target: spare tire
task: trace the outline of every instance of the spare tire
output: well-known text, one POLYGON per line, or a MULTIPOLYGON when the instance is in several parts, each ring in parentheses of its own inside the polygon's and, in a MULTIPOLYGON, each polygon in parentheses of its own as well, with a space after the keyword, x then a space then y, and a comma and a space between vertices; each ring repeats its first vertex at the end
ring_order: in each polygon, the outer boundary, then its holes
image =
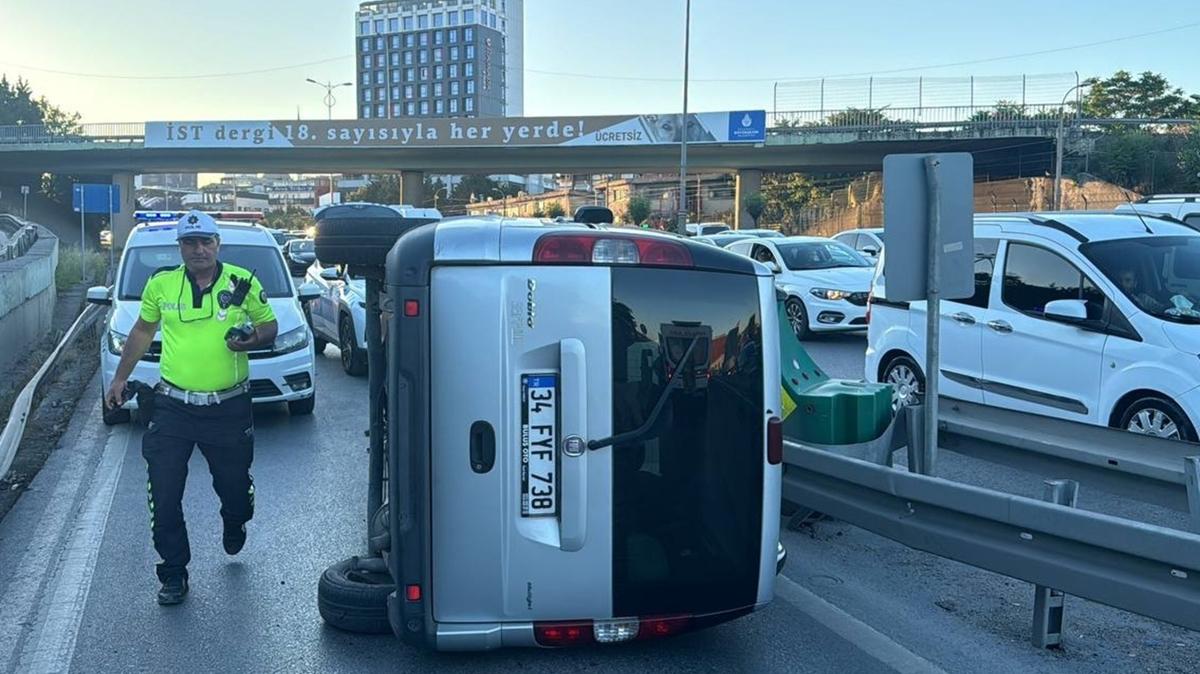
POLYGON ((315 240, 316 256, 324 266, 343 265, 381 267, 385 264, 387 255, 399 237, 409 229, 438 220, 432 217, 407 217, 402 207, 356 203, 333 205, 318 211, 315 217, 317 229, 315 240))
POLYGON ((388 596, 395 592, 395 584, 380 557, 352 557, 327 568, 320 579, 318 587, 318 609, 323 620, 333 627, 350 632, 368 634, 380 634, 392 632, 387 609, 388 596))

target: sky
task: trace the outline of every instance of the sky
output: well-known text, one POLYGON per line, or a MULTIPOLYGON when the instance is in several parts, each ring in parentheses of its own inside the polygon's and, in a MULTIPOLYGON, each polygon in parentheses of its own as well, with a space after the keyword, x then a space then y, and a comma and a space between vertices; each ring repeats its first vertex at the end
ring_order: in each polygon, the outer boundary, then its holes
MULTIPOLYGON (((689 110, 816 109, 819 87, 814 82, 781 84, 775 82, 839 76, 875 77, 882 92, 912 88, 887 78, 977 77, 983 83, 996 76, 1061 74, 1035 79, 1034 94, 1056 100, 1079 76, 1108 75, 1119 69, 1159 72, 1190 93, 1200 92, 1200 22, 1196 0, 1162 0, 1138 8, 1116 0, 1011 0, 999 4, 966 0, 692 0, 689 110), (1178 30, 1036 55, 1021 55, 1182 27, 1178 30)), ((0 0, 0 73, 29 80, 37 94, 91 122, 325 118, 324 92, 304 79, 355 81, 355 0, 0 0), (264 69, 273 72, 215 77, 193 77, 264 69)), ((527 116, 672 112, 681 108, 684 0, 525 0, 525 112, 527 116)), ((339 95, 333 117, 353 118, 356 113, 351 88, 339 95)), ((828 94, 865 91, 865 84, 829 81, 828 94)), ((934 102, 949 104, 970 94, 945 90, 934 102)), ((1001 90, 983 88, 983 99, 1001 90)))

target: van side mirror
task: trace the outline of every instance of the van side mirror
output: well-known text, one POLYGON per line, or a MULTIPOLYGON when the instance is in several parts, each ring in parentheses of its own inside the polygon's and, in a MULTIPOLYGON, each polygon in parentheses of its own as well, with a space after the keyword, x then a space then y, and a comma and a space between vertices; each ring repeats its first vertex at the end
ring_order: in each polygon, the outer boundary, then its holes
POLYGON ((339 270, 333 267, 324 267, 319 274, 320 278, 327 281, 333 281, 340 280, 341 276, 339 270))
POLYGON ((763 263, 772 271, 773 274, 781 274, 782 270, 780 266, 777 262, 773 261, 763 263))
POLYGON ((104 286, 95 286, 88 289, 86 295, 86 299, 88 303, 105 306, 111 306, 112 302, 110 290, 104 286))
POLYGON ((1064 299, 1066 300, 1054 300, 1046 304, 1044 311, 1044 316, 1049 319, 1074 324, 1082 323, 1087 321, 1086 303, 1082 300, 1064 299))

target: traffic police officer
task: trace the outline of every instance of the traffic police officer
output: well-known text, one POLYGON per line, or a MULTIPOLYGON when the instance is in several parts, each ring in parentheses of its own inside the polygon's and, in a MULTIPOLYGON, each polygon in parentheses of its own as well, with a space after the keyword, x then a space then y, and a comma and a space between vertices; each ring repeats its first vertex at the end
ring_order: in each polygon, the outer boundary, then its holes
POLYGON ((247 351, 271 346, 278 328, 263 288, 250 271, 219 261, 219 228, 211 216, 194 210, 178 221, 176 234, 183 265, 159 271, 148 280, 142 294, 140 316, 127 338, 116 373, 106 396, 106 404, 114 408, 128 398, 127 379, 161 327, 160 381, 147 404, 150 393, 139 395, 139 403, 151 409, 141 448, 148 465, 148 497, 154 546, 161 560, 156 570, 162 585, 157 598, 159 605, 179 604, 188 592, 189 543, 182 510, 182 500, 189 459, 196 444, 206 458, 221 505, 224 548, 230 556, 241 551, 246 539, 245 523, 253 517, 255 487, 249 471, 253 457, 253 421, 247 380, 249 371, 247 351))

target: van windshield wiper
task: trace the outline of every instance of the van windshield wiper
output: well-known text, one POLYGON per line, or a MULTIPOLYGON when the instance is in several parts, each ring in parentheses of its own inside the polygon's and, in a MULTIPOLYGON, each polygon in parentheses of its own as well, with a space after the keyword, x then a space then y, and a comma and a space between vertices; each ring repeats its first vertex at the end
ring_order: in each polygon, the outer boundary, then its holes
POLYGON ((678 387, 677 382, 683 364, 688 362, 691 354, 700 338, 700 335, 692 338, 687 348, 677 363, 672 364, 671 374, 667 381, 664 389, 646 421, 637 429, 608 437, 589 441, 587 445, 589 450, 597 450, 612 445, 632 443, 643 439, 655 426, 668 399, 673 391, 678 387))

